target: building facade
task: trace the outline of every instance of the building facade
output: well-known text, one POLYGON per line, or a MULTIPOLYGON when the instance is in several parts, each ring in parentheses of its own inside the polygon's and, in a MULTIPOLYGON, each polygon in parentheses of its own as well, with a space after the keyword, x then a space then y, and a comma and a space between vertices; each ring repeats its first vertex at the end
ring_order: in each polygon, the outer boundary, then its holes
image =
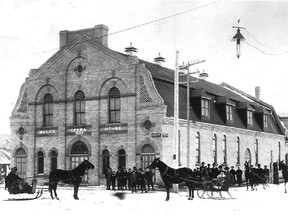
POLYGON ((84 159, 88 159, 95 165, 95 169, 88 172, 83 179, 88 184, 98 185, 104 183, 104 169, 109 166, 114 170, 124 166, 128 168, 136 167, 141 168, 148 166, 155 157, 159 157, 170 166, 173 162, 173 155, 177 155, 178 165, 194 168, 202 162, 223 164, 243 167, 244 162, 267 165, 284 157, 286 153, 284 130, 273 107, 225 83, 218 85, 202 80, 190 86, 190 102, 189 140, 187 130, 187 85, 180 85, 179 90, 180 117, 179 128, 179 150, 176 154, 173 134, 174 124, 174 71, 161 66, 158 61, 164 60, 157 57, 155 63, 145 62, 134 55, 136 48, 129 46, 124 54, 111 50, 108 46, 108 26, 98 25, 93 28, 74 31, 60 31, 60 49, 37 69, 32 69, 20 90, 18 99, 10 118, 13 148, 12 155, 12 164, 18 167, 18 172, 23 177, 34 177, 47 182, 47 174, 54 169, 73 169, 84 159))

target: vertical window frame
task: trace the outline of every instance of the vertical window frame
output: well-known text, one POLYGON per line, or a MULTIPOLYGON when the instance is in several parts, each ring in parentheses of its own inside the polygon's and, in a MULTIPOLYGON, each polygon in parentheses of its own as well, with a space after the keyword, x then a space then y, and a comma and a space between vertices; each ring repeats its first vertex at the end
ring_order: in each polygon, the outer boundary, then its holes
POLYGON ((43 105, 43 126, 46 127, 52 127, 53 125, 53 106, 54 108, 53 101, 53 96, 49 93, 44 96, 43 105))
POLYGON ((119 123, 121 122, 120 118, 121 108, 121 101, 120 92, 118 88, 114 87, 110 89, 109 94, 109 102, 108 106, 109 106, 108 110, 109 119, 109 123, 119 123))
POLYGON ((205 98, 202 98, 201 101, 201 116, 203 117, 210 118, 210 100, 205 98))
POLYGON ((74 124, 77 125, 83 125, 85 124, 85 120, 86 106, 85 95, 83 91, 80 90, 75 93, 74 102, 74 124))
POLYGON ((233 106, 228 104, 226 106, 226 120, 230 122, 233 122, 234 121, 233 110, 233 106))
POLYGON ((198 131, 196 134, 195 140, 196 138, 196 164, 200 164, 201 162, 201 139, 200 134, 198 131))

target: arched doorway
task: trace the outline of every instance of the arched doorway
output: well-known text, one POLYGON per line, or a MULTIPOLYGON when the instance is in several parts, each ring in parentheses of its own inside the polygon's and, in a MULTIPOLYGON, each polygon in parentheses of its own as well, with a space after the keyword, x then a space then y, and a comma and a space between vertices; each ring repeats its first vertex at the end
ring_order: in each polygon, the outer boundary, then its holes
POLYGON ((249 148, 247 148, 245 152, 245 163, 247 161, 250 167, 251 165, 251 152, 249 148))
POLYGON ((25 179, 26 177, 26 171, 27 155, 26 151, 22 148, 18 148, 16 151, 15 155, 16 165, 16 166, 18 170, 18 174, 20 177, 25 179))
POLYGON ((145 144, 142 149, 141 154, 141 167, 143 170, 151 164, 155 157, 155 151, 153 147, 149 144, 145 144))
MULTIPOLYGON (((89 151, 86 144, 85 143, 81 141, 76 141, 78 142, 74 143, 71 149, 70 157, 71 165, 71 169, 73 169, 79 165, 82 162, 86 159, 87 161, 89 158, 89 151)), ((82 182, 84 183, 88 183, 88 172, 87 170, 85 174, 82 178, 82 182)))

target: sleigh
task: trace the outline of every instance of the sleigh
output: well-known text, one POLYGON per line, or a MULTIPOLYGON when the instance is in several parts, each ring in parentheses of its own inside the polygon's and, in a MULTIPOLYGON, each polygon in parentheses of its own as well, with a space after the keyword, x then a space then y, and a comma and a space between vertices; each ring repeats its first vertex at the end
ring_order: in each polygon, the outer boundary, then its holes
POLYGON ((5 181, 6 186, 4 187, 8 189, 9 194, 13 195, 13 199, 12 197, 10 197, 6 200, 3 201, 15 201, 28 200, 32 200, 37 199, 41 197, 43 193, 43 189, 38 189, 37 191, 37 179, 33 179, 32 182, 31 189, 27 190, 23 189, 17 190, 13 189, 11 184, 7 184, 7 181, 5 181))
POLYGON ((199 198, 204 199, 226 199, 228 198, 233 199, 229 191, 230 185, 231 187, 231 183, 229 180, 225 180, 221 185, 217 180, 211 179, 204 179, 198 180, 200 179, 195 180, 195 178, 187 178, 185 180, 194 184, 197 191, 197 194, 199 198), (228 193, 229 197, 225 196, 223 195, 228 193))

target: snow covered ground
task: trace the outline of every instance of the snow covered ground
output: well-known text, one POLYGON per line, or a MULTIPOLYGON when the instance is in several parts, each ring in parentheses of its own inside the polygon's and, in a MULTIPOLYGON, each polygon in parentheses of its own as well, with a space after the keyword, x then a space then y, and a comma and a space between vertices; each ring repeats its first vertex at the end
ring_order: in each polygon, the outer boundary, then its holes
POLYGON ((59 215, 68 216, 91 215, 95 216, 104 214, 107 215, 124 215, 151 216, 158 215, 162 216, 171 215, 175 216, 186 215, 227 215, 231 216, 246 215, 248 216, 253 215, 286 215, 285 211, 288 211, 288 194, 284 194, 284 184, 276 185, 271 184, 269 188, 264 190, 260 186, 257 191, 246 191, 246 187, 236 188, 231 188, 230 193, 234 199, 219 200, 207 199, 200 199, 195 192, 194 200, 187 200, 187 192, 183 191, 170 194, 170 201, 165 201, 166 194, 163 190, 153 192, 132 194, 130 191, 125 191, 125 199, 120 199, 115 196, 113 191, 107 191, 102 187, 80 187, 79 192, 79 196, 80 200, 74 200, 72 187, 70 188, 59 187, 57 191, 60 200, 52 200, 46 189, 40 199, 29 201, 4 201, 5 199, 19 196, 10 195, 0 186, 0 207, 1 215, 17 216, 24 215, 32 216, 47 215, 57 216, 59 215))

